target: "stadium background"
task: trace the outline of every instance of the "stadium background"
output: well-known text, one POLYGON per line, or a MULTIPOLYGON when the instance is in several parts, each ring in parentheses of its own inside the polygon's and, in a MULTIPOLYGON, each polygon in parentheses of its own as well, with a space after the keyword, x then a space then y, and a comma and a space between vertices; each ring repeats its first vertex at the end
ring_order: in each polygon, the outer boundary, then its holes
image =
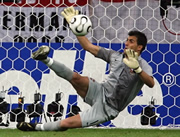
MULTIPOLYGON (((73 88, 64 80, 58 77, 41 62, 37 62, 31 59, 31 53, 36 50, 42 45, 49 45, 52 49, 50 56, 60 61, 75 71, 83 75, 87 75, 95 79, 100 82, 105 78, 108 73, 108 65, 104 62, 95 58, 91 55, 83 50, 76 40, 74 35, 69 30, 67 24, 60 14, 63 9, 68 6, 74 5, 81 13, 86 14, 91 18, 93 25, 93 32, 87 36, 93 43, 101 46, 119 51, 123 50, 128 31, 135 29, 142 31, 148 36, 148 43, 147 48, 142 55, 153 68, 153 74, 156 82, 155 87, 151 89, 145 85, 132 103, 123 111, 119 115, 115 120, 105 123, 99 126, 125 128, 158 128, 165 127, 175 128, 179 126, 180 122, 180 95, 180 47, 179 42, 180 40, 179 5, 167 5, 167 17, 164 21, 165 16, 161 17, 160 12, 160 1, 156 0, 97 0, 83 0, 65 0, 64 2, 57 0, 22 0, 17 3, 11 2, 1 3, 0 20, 0 31, 1 29, 0 38, 1 42, 0 53, 0 88, 2 87, 0 99, 5 94, 3 101, 9 102, 8 112, 4 114, 1 111, 1 124, 0 128, 7 128, 5 127, 15 128, 16 121, 10 121, 10 114, 12 110, 18 107, 18 97, 24 97, 24 102, 21 107, 26 110, 28 105, 34 102, 34 94, 39 92, 42 96, 40 103, 43 105, 45 115, 46 113, 48 104, 55 100, 55 93, 62 92, 62 98, 60 102, 64 106, 63 118, 67 117, 69 113, 69 109, 74 105, 78 105, 82 111, 90 107, 82 102, 84 101, 78 96, 73 88), (157 116, 155 125, 141 125, 141 113, 149 104, 153 97, 155 103, 154 110, 157 116), (163 25, 163 20, 168 29, 163 25)), ((31 120, 45 121, 44 114, 41 119, 32 118, 31 120)), ((29 121, 28 115, 26 115, 26 121, 29 121)))

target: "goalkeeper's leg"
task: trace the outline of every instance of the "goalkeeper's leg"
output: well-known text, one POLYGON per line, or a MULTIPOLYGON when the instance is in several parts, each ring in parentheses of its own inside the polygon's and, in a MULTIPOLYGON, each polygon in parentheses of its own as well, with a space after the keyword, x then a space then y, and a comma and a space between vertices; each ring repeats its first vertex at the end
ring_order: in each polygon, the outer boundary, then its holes
POLYGON ((38 50, 31 54, 33 59, 42 61, 44 63, 51 69, 59 76, 65 79, 70 82, 80 96, 83 98, 85 97, 88 89, 89 81, 88 77, 86 77, 82 76, 77 73, 74 72, 63 64, 54 60, 53 59, 48 57, 49 51, 50 53, 50 48, 47 46, 41 46, 38 50))
POLYGON ((81 128, 82 126, 81 121, 79 113, 78 115, 73 116, 66 119, 60 121, 50 122, 45 123, 41 124, 37 124, 24 122, 21 122, 17 124, 17 128, 20 130, 25 131, 64 131, 68 129, 69 128, 81 128))
POLYGON ((48 55, 50 51, 50 48, 47 46, 41 46, 38 50, 32 53, 32 57, 33 59, 42 61, 44 63, 49 67, 59 76, 69 81, 72 79, 73 71, 68 68, 63 64, 59 63, 54 60, 50 58, 48 58, 48 55))
POLYGON ((23 122, 19 122, 16 126, 19 130, 26 131, 38 131, 42 130, 51 131, 63 131, 67 129, 65 129, 60 127, 60 121, 56 121, 54 122, 50 122, 43 124, 38 124, 23 122))

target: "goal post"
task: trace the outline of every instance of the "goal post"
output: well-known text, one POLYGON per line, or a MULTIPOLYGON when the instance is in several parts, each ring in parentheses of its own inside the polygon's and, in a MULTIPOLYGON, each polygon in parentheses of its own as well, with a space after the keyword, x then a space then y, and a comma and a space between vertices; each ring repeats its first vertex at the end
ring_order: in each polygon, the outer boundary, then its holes
POLYGON ((177 128, 180 124, 179 110, 180 104, 179 92, 180 88, 180 48, 179 44, 180 40, 179 14, 180 10, 180 0, 83 0, 30 0, 6 1, 0 1, 0 40, 1 44, 0 49, 0 128, 7 128, 5 127, 15 128, 16 123, 20 121, 43 122, 66 118, 71 115, 76 114, 79 110, 83 111, 89 108, 77 94, 71 85, 66 81, 58 77, 46 66, 43 63, 32 60, 31 54, 41 46, 46 44, 52 48, 49 56, 63 63, 74 71, 80 74, 89 76, 101 82, 106 78, 109 72, 109 66, 103 61, 96 58, 89 53, 83 50, 76 38, 69 29, 67 23, 60 13, 65 8, 72 5, 82 13, 90 17, 92 24, 92 32, 87 35, 88 39, 93 43, 97 45, 118 51, 123 51, 125 42, 129 31, 136 29, 146 34, 148 39, 147 47, 141 56, 149 63, 153 70, 153 74, 155 82, 155 87, 151 89, 144 85, 137 97, 113 120, 96 126, 99 127, 136 128, 177 128))

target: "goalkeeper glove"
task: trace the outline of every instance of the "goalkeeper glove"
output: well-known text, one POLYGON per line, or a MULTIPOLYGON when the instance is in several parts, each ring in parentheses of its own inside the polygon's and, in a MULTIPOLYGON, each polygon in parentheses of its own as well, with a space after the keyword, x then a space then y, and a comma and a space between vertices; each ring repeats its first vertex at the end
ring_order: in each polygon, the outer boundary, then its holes
POLYGON ((65 9, 63 9, 65 10, 61 12, 61 15, 65 18, 68 23, 70 23, 72 18, 80 13, 79 12, 79 11, 74 9, 74 7, 72 6, 70 7, 69 7, 65 9))
POLYGON ((138 53, 131 49, 126 49, 125 52, 127 56, 128 57, 123 58, 123 62, 130 68, 132 69, 137 73, 141 73, 142 71, 141 66, 140 68, 139 63, 137 59, 138 59, 138 53))

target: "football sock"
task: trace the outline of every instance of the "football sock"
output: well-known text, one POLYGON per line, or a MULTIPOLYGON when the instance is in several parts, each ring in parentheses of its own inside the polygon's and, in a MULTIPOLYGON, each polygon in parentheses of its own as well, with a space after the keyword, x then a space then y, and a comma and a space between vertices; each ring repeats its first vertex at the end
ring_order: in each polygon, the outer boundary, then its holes
POLYGON ((47 59, 41 61, 44 63, 50 68, 59 76, 69 81, 71 80, 73 75, 73 71, 67 67, 63 64, 56 61, 51 58, 47 57, 47 59))
POLYGON ((49 122, 42 124, 37 124, 35 128, 36 130, 41 131, 65 131, 66 129, 65 128, 61 128, 60 126, 60 122, 62 121, 57 121, 53 122, 49 122))

